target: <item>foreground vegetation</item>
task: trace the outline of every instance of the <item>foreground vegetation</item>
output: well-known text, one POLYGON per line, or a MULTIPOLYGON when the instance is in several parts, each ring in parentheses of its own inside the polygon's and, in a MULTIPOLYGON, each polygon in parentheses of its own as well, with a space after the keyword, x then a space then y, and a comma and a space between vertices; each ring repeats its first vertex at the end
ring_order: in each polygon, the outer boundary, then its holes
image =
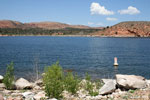
POLYGON ((24 29, 20 28, 0 28, 0 34, 3 35, 10 35, 8 36, 15 35, 90 35, 90 33, 93 33, 98 31, 101 29, 87 29, 73 28, 57 29, 50 29, 49 31, 49 29, 33 28, 24 29))
POLYGON ((13 87, 14 83, 13 85, 14 79, 14 65, 12 61, 11 63, 7 65, 7 69, 6 73, 4 77, 3 83, 4 83, 7 89, 13 89, 13 87))
POLYGON ((104 79, 96 81, 93 81, 90 77, 90 75, 86 74, 85 75, 84 79, 82 79, 75 73, 69 71, 69 72, 64 71, 62 67, 59 65, 59 61, 53 64, 53 65, 45 67, 44 73, 42 74, 43 78, 32 83, 23 78, 18 78, 20 79, 15 80, 14 71, 14 64, 12 63, 8 64, 7 67, 6 74, 5 72, 4 78, 0 74, 0 97, 9 100, 61 100, 134 100, 150 100, 150 80, 146 80, 145 78, 141 76, 129 75, 125 75, 117 74, 116 76, 116 80, 114 79, 104 79), (119 82, 119 78, 124 81, 120 81, 119 82))
MULTIPOLYGON (((45 88, 44 89, 47 96, 51 98, 56 98, 58 99, 63 98, 63 95, 62 95, 64 91, 67 91, 73 95, 75 95, 76 94, 78 90, 83 89, 87 91, 88 91, 89 95, 94 96, 98 95, 98 91, 103 84, 101 81, 92 81, 89 75, 86 72, 85 79, 82 83, 82 81, 78 76, 78 75, 72 72, 64 72, 63 68, 59 65, 59 62, 56 62, 56 63, 50 66, 45 67, 44 73, 43 76, 43 84, 45 88)), ((14 89, 14 83, 15 79, 14 74, 14 65, 12 61, 11 63, 7 65, 7 69, 5 74, 3 82, 8 90, 14 89)))
POLYGON ((75 74, 74 74, 71 72, 64 73, 62 68, 59 64, 59 62, 56 62, 56 63, 52 65, 45 68, 45 74, 43 76, 43 80, 45 87, 45 91, 47 95, 48 96, 52 98, 58 98, 56 99, 62 98, 62 94, 64 90, 65 90, 71 93, 72 94, 76 94, 77 91, 81 88, 83 88, 88 91, 88 92, 91 96, 95 96, 98 95, 98 90, 102 85, 103 84, 99 82, 101 81, 95 82, 92 83, 92 82, 89 75, 87 73, 85 77, 86 83, 84 84, 81 83, 81 79, 75 74))

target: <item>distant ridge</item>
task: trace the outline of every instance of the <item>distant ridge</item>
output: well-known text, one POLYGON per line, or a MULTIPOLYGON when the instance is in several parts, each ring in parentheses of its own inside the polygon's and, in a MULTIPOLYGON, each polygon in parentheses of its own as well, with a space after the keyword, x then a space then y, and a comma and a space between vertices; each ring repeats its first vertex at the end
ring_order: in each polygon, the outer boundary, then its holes
POLYGON ((24 24, 20 22, 16 21, 6 20, 0 20, 0 28, 20 28, 24 26, 24 24))
POLYGON ((21 35, 86 35, 95 36, 118 37, 150 37, 150 21, 131 21, 121 22, 117 24, 112 26, 102 27, 91 27, 83 25, 71 25, 63 23, 55 22, 38 22, 26 23, 22 23, 17 21, 5 20, 0 20, 0 35, 21 35))
POLYGON ((20 35, 18 36, 26 35, 24 36, 31 35, 41 35, 39 36, 44 35, 77 35, 82 36, 89 35, 94 32, 98 31, 102 29, 101 27, 96 28, 83 25, 71 25, 63 23, 55 22, 38 22, 26 23, 22 23, 17 21, 5 20, 1 20, 0 23, 0 36, 16 36, 20 35))
POLYGON ((91 27, 83 25, 71 25, 62 23, 54 22, 40 22, 26 23, 22 23, 17 21, 5 20, 0 20, 0 28, 24 28, 22 29, 29 28, 36 28, 51 29, 56 29, 71 28, 76 28, 87 29, 91 28, 91 27))

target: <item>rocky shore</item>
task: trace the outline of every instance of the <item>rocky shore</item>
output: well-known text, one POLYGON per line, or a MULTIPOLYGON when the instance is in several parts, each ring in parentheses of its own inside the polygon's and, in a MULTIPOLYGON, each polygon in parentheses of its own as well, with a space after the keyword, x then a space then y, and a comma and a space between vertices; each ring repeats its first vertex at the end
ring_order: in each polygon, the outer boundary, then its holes
MULTIPOLYGON (((100 79, 102 80, 104 84, 99 90, 99 94, 96 96, 90 96, 87 91, 81 88, 79 89, 75 95, 73 95, 67 91, 64 91, 62 95, 63 95, 63 99, 61 100, 150 100, 150 80, 146 79, 145 78, 141 76, 131 75, 125 75, 117 74, 116 77, 116 79, 100 79)), ((4 77, 0 75, 0 100, 58 100, 54 98, 48 98, 44 90, 44 87, 42 79, 40 79, 34 82, 30 82, 27 80, 23 78, 20 78, 14 82, 14 89, 12 90, 7 90, 5 87, 4 83, 2 83, 3 78, 4 77)), ((79 83, 84 85, 86 82, 86 80, 84 79, 79 83)))

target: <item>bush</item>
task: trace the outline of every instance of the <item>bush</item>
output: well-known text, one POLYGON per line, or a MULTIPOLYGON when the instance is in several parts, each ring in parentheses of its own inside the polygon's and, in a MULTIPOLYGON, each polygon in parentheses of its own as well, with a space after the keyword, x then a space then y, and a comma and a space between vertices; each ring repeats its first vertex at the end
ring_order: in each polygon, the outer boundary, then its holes
POLYGON ((7 69, 5 74, 4 77, 3 83, 4 83, 7 89, 13 89, 14 75, 14 66, 13 68, 14 65, 12 61, 8 66, 7 64, 7 69))
POLYGON ((95 96, 99 94, 98 90, 99 88, 99 83, 97 82, 92 83, 90 75, 89 76, 86 72, 85 80, 86 78, 86 83, 85 90, 87 90, 91 96, 95 96))
POLYGON ((76 76, 78 75, 73 75, 73 73, 72 72, 68 72, 66 76, 64 81, 65 85, 65 89, 69 92, 72 92, 70 93, 75 94, 79 88, 79 83, 80 81, 78 77, 76 76))
POLYGON ((44 73, 45 71, 45 73, 43 77, 43 81, 45 86, 45 91, 47 95, 48 96, 52 98, 56 98, 58 99, 62 97, 62 95, 61 95, 64 89, 63 86, 65 85, 63 84, 64 74, 62 68, 59 64, 59 62, 56 62, 56 63, 50 66, 46 67, 44 73))

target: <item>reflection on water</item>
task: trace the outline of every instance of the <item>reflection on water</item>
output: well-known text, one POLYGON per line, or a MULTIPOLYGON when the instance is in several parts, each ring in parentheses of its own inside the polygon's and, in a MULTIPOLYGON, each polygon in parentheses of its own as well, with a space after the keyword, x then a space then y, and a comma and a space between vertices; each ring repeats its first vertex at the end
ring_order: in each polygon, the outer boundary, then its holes
POLYGON ((114 77, 115 79, 115 75, 118 74, 118 66, 114 66, 114 77))
POLYGON ((4 74, 6 67, 6 65, 12 61, 14 62, 15 66, 15 75, 23 77, 34 76, 35 68, 36 64, 37 63, 39 67, 39 71, 42 73, 45 66, 51 65, 57 61, 59 61, 61 66, 65 69, 70 69, 77 73, 79 73, 82 77, 87 71, 92 77, 97 78, 114 78, 116 73, 123 74, 132 74, 141 75, 147 78, 150 78, 149 72, 150 68, 150 39, 148 38, 108 38, 74 37, 59 37, 41 36, 35 37, 37 36, 26 37, 28 36, 19 36, 15 37, 0 37, 0 74, 4 74), (114 68, 113 63, 114 57, 117 57, 118 59, 119 66, 114 68), (36 63, 35 59, 35 58, 38 59, 36 63))

